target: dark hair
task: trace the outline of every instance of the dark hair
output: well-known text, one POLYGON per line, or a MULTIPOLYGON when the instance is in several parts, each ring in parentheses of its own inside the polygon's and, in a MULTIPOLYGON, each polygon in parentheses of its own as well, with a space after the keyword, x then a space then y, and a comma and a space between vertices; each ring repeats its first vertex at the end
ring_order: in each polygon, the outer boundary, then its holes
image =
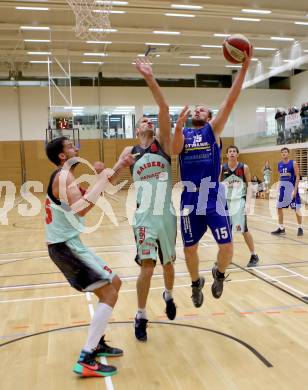
POLYGON ((239 151, 238 147, 234 145, 231 145, 227 147, 226 152, 227 154, 230 149, 235 149, 238 154, 239 152, 239 151))
POLYGON ((289 154, 290 152, 290 150, 286 147, 284 147, 279 151, 283 152, 285 149, 289 154))
POLYGON ((49 160, 58 166, 61 162, 60 157, 59 159, 59 154, 63 152, 63 142, 66 140, 70 140, 66 137, 62 136, 54 139, 49 142, 46 147, 46 154, 49 160))
POLYGON ((208 111, 208 118, 210 121, 213 117, 213 114, 211 110, 209 108, 208 111))

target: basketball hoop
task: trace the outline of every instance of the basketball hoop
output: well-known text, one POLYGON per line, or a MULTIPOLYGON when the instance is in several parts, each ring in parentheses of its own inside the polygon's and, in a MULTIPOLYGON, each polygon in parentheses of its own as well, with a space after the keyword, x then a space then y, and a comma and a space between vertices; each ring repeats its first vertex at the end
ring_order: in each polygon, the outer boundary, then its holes
POLYGON ((67 0, 67 2, 72 9, 75 15, 76 19, 76 25, 75 29, 77 37, 81 39, 86 39, 99 40, 106 35, 111 27, 109 17, 110 11, 112 7, 112 1, 90 0, 67 0))

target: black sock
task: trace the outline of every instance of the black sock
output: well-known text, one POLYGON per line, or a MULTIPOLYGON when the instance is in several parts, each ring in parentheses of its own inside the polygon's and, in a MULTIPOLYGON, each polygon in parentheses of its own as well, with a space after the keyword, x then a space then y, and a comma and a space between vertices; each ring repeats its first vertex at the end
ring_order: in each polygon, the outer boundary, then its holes
POLYGON ((200 277, 198 280, 194 281, 192 281, 192 287, 199 287, 200 285, 200 277))

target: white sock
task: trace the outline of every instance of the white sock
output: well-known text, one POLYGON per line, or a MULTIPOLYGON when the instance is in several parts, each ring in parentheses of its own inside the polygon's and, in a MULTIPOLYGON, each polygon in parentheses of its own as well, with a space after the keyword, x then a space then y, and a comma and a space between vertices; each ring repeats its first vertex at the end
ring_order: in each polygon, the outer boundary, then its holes
POLYGON ((299 224, 298 227, 299 228, 303 229, 303 228, 302 224, 299 224))
POLYGON ((108 305, 104 303, 99 302, 97 306, 90 325, 88 333, 88 338, 83 350, 87 352, 92 352, 97 346, 102 336, 105 332, 108 322, 108 321, 112 314, 113 308, 108 305))
POLYGON ((147 315, 145 307, 144 309, 138 308, 138 310, 136 314, 136 318, 139 319, 147 319, 147 315))
POLYGON ((279 225, 279 228, 283 230, 284 229, 284 225, 282 224, 283 225, 279 225))
POLYGON ((253 250, 251 253, 252 256, 255 256, 256 254, 253 250))
POLYGON ((164 300, 167 301, 173 298, 172 294, 172 290, 169 290, 165 288, 164 293, 164 300))

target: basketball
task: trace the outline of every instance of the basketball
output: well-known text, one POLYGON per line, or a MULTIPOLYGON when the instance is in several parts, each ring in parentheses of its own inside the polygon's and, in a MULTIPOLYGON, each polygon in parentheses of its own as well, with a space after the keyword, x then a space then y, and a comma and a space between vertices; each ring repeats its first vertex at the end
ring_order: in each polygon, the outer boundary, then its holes
POLYGON ((252 48, 252 47, 249 41, 244 35, 240 34, 235 34, 225 39, 223 46, 223 50, 224 56, 228 62, 237 64, 240 63, 244 62, 245 58, 245 52, 249 55, 251 54, 252 48))

